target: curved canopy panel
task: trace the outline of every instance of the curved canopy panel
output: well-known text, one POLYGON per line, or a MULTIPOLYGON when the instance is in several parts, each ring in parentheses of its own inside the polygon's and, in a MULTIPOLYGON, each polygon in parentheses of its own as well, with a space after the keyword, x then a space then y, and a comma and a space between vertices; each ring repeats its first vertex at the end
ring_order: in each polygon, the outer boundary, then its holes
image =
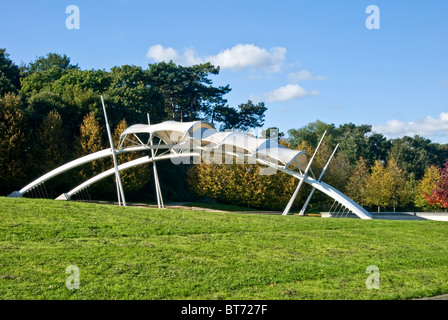
POLYGON ((307 152, 303 151, 289 149, 281 145, 277 141, 270 139, 264 139, 263 143, 258 147, 257 152, 258 155, 261 159, 264 155, 269 159, 273 159, 282 162, 285 168, 298 168, 302 170, 305 169, 308 163, 307 152))
POLYGON ((272 162, 279 163, 287 168, 297 168, 304 169, 308 164, 307 153, 304 151, 289 149, 281 145, 276 141, 272 139, 261 139, 239 132, 219 132, 213 129, 203 129, 194 136, 195 139, 199 139, 203 142, 212 143, 216 146, 233 147, 238 151, 252 154, 251 155, 263 158, 272 162))
MULTIPOLYGON (((204 121, 181 122, 173 121, 167 121, 159 124, 150 125, 138 124, 129 127, 121 134, 121 138, 125 137, 130 134, 145 133, 156 136, 163 140, 167 145, 174 145, 185 141, 189 138, 201 145, 206 144, 216 147, 230 148, 233 151, 242 153, 251 156, 260 157, 269 161, 282 165, 286 168, 293 168, 304 169, 308 162, 306 151, 292 150, 280 145, 277 141, 270 139, 261 139, 238 131, 230 132, 220 132, 214 129, 212 125, 204 121)), ((177 151, 178 147, 173 149, 177 151)))
POLYGON ((203 128, 214 129, 212 125, 204 121, 181 122, 173 121, 166 121, 161 123, 152 125, 148 125, 140 124, 133 125, 128 128, 124 130, 120 137, 120 139, 130 134, 145 133, 156 136, 163 140, 167 144, 172 145, 178 143, 191 133, 199 128, 203 128))

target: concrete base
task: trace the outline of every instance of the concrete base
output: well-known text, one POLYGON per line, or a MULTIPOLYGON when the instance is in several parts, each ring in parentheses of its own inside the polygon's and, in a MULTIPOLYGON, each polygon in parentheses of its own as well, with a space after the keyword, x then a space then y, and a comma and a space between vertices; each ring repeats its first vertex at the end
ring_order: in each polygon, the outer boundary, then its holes
POLYGON ((17 197, 21 198, 22 196, 22 195, 19 191, 15 191, 13 192, 6 197, 17 197))
POLYGON ((62 194, 55 199, 56 200, 61 200, 68 201, 70 200, 70 196, 66 193, 64 193, 62 194))

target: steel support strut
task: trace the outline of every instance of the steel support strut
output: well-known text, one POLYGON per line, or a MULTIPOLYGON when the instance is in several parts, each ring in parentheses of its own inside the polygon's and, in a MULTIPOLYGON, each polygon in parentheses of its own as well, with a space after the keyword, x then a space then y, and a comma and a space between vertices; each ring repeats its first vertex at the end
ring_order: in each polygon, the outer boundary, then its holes
MULTIPOLYGON (((284 210, 283 215, 288 215, 293 203, 295 200, 297 196, 299 191, 303 184, 305 179, 301 179, 298 186, 297 187, 289 202, 284 210)), ((303 174, 303 177, 306 178, 307 174, 311 167, 311 165, 324 138, 326 133, 326 131, 325 131, 310 161, 309 161, 307 166, 303 174)))
POLYGON ((118 169, 118 165, 112 137, 109 125, 106 111, 103 96, 101 95, 102 106, 103 108, 108 136, 111 149, 112 156, 115 170, 115 174, 117 189, 118 204, 121 205, 121 202, 126 207, 126 203, 122 184, 120 174, 118 169))
MULTIPOLYGON (((318 183, 319 182, 323 179, 322 178, 330 163, 338 148, 339 144, 335 147, 335 148, 329 159, 326 164, 318 179, 318 183)), ((300 216, 303 216, 308 205, 315 191, 315 190, 314 186, 308 197, 305 203, 299 213, 300 216)))

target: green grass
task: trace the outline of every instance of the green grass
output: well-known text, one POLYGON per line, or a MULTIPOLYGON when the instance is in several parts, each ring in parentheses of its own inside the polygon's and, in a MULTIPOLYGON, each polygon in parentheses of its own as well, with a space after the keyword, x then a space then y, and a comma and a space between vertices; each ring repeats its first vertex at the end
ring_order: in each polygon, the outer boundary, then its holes
POLYGON ((200 211, 138 208, 47 200, 37 200, 14 198, 0 198, 0 298, 5 299, 408 299, 448 293, 448 223, 432 221, 407 221, 340 219, 328 219, 309 217, 204 212, 200 211), (64 272, 68 265, 76 265, 80 271, 80 289, 68 290, 64 284, 69 275, 64 272), (368 265, 379 266, 381 280, 379 289, 367 289, 365 283, 368 276, 365 272, 368 265))

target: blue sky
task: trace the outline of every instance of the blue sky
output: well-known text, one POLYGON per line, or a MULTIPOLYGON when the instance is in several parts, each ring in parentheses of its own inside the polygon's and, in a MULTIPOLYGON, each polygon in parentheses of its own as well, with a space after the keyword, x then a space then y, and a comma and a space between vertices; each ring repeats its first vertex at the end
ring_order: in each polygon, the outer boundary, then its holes
POLYGON ((267 108, 265 127, 276 126, 282 131, 303 126, 317 119, 337 125, 344 123, 371 124, 375 130, 390 138, 419 134, 441 143, 448 143, 448 0, 411 1, 356 0, 256 1, 249 0, 207 1, 175 1, 113 0, 105 1, 22 0, 18 1, 2 1, 0 15, 0 47, 5 48, 16 63, 27 63, 49 52, 65 53, 83 69, 108 69, 116 65, 131 64, 147 68, 148 63, 172 59, 181 65, 209 61, 221 67, 220 75, 212 77, 215 85, 229 85, 233 89, 227 96, 229 104, 234 107, 250 99, 256 102, 265 101, 267 108), (366 29, 366 9, 370 4, 379 7, 380 29, 366 29), (80 12, 80 29, 67 29, 66 20, 69 16, 65 8, 70 5, 77 5, 80 12))

